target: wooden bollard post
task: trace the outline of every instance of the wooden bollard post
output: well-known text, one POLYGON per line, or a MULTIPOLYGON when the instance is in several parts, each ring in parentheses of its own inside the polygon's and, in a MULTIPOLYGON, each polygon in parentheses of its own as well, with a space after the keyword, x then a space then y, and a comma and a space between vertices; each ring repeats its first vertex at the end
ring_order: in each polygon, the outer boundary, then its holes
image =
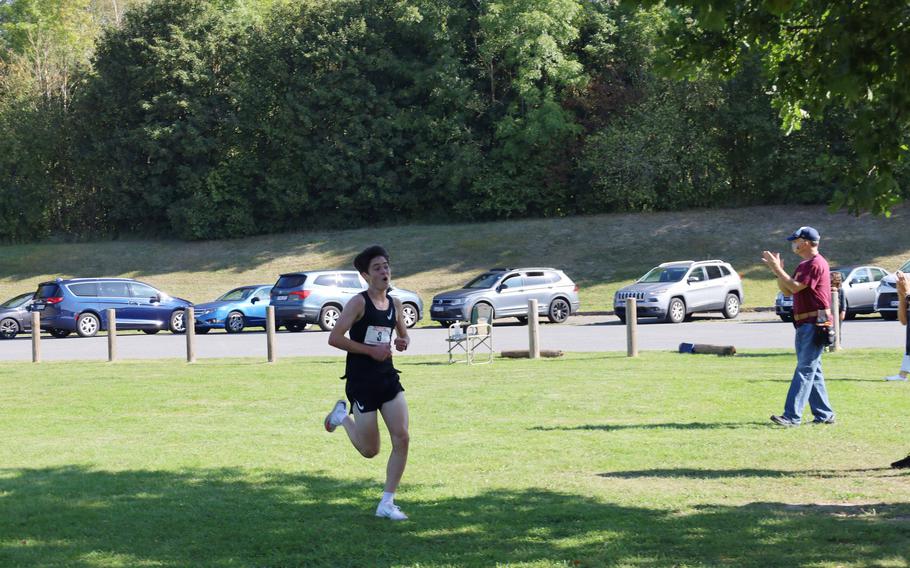
POLYGON ((37 312, 32 312, 31 315, 32 350, 32 361, 35 363, 39 363, 41 359, 40 337, 41 333, 40 322, 40 314, 37 312))
POLYGON ((116 321, 116 314, 115 309, 106 309, 108 337, 108 361, 111 362, 115 361, 117 357, 116 346, 116 338, 117 334, 116 321))
POLYGON ((538 299, 530 299, 528 302, 528 319, 529 341, 529 359, 540 359, 539 329, 538 299))
POLYGON ((194 308, 191 305, 184 310, 184 321, 186 340, 186 354, 188 363, 193 363, 196 361, 195 346, 195 325, 194 308))
POLYGON ((627 298, 625 302, 626 310, 627 344, 627 357, 638 357, 637 304, 636 298, 627 298))
POLYGON ((267 309, 266 313, 267 317, 266 335, 267 339, 267 359, 269 363, 274 363, 277 359, 277 355, 275 347, 276 330, 275 321, 275 307, 270 305, 267 309))
POLYGON ((832 288, 831 297, 832 295, 831 306, 833 319, 834 333, 835 331, 834 342, 832 349, 834 351, 839 351, 841 348, 841 323, 840 315, 839 290, 836 288, 832 288))

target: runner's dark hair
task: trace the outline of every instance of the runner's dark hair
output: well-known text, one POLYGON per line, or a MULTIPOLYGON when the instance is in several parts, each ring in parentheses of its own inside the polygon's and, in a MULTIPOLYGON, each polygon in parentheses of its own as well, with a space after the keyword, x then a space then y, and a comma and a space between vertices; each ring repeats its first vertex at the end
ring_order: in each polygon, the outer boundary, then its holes
POLYGON ((389 254, 385 248, 379 245, 372 245, 364 250, 356 256, 353 262, 355 268, 362 273, 366 273, 369 271, 369 267, 371 260, 379 256, 384 257, 387 262, 390 260, 389 254))

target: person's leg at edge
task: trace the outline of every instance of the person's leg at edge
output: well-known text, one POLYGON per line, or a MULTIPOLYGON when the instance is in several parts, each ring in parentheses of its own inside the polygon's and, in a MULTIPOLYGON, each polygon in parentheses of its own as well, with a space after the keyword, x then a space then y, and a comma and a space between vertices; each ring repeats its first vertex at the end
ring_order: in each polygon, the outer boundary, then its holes
POLYGON ((375 457, 379 453, 380 447, 380 439, 378 427, 377 415, 376 411, 361 413, 355 406, 353 409, 353 415, 347 415, 341 425, 345 430, 352 444, 364 457, 369 458, 375 457))
POLYGON ((802 413, 812 391, 815 372, 819 367, 822 348, 814 344, 814 326, 810 324, 797 326, 795 336, 795 349, 797 357, 797 364, 786 398, 783 417, 798 425, 801 421, 802 413))

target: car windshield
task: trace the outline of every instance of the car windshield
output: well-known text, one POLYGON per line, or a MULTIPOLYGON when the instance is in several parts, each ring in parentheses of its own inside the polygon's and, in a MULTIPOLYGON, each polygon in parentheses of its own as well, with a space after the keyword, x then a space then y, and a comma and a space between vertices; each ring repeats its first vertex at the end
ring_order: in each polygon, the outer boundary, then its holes
POLYGON ((496 283, 503 275, 505 273, 499 272, 495 272, 493 273, 485 273, 475 278, 465 285, 463 289, 485 289, 493 287, 496 283))
POLYGON ((215 301, 238 301, 243 300, 250 296, 254 290, 253 288, 237 288, 226 293, 215 301))
POLYGON ((670 267, 656 267, 651 270, 642 277, 638 282, 645 283, 677 282, 682 280, 688 270, 688 266, 674 266, 670 267))
POLYGON ((836 272, 840 274, 843 281, 847 281, 846 280, 850 272, 850 269, 839 269, 841 268, 832 270, 832 272, 836 272))
POLYGON ((13 308, 18 307, 24 303, 34 295, 34 292, 29 292, 14 297, 0 304, 0 308, 13 308))

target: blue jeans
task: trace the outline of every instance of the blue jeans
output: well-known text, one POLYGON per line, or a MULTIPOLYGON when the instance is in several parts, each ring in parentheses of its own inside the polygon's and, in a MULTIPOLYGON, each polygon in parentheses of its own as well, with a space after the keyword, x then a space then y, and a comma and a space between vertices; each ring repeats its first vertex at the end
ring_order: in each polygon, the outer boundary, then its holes
POLYGON ((827 420, 834 417, 834 412, 830 405, 822 371, 821 359, 823 347, 815 345, 814 340, 815 326, 811 324, 804 324, 796 327, 795 338, 795 347, 797 358, 797 364, 786 399, 783 417, 796 424, 800 423, 803 410, 807 401, 815 418, 819 420, 827 420))

